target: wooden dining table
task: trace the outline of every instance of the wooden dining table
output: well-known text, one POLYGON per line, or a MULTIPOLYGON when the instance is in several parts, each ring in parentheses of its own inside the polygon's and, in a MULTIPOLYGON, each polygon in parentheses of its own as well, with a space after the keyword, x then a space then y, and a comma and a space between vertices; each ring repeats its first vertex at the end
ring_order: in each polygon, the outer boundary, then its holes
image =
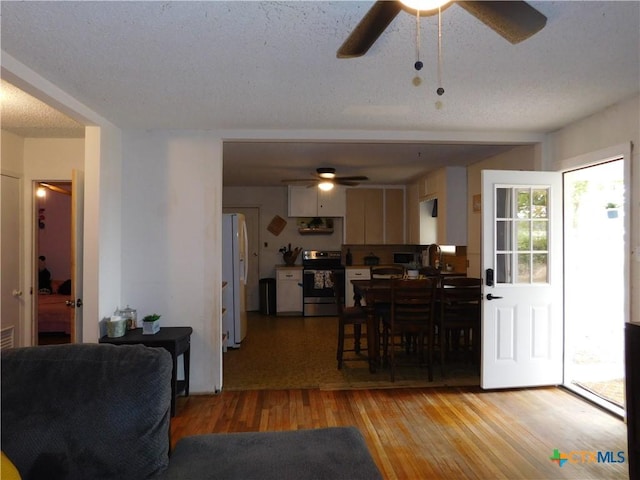
MULTIPOLYGON (((391 298, 391 278, 381 278, 379 279, 357 279, 351 280, 354 292, 354 305, 362 307, 367 313, 367 342, 369 365, 369 369, 371 373, 375 373, 379 364, 380 356, 380 330, 379 332, 380 322, 379 313, 381 308, 390 308, 391 298), (362 305, 362 299, 366 301, 362 305)), ((458 274, 451 274, 448 276, 465 276, 458 274)))

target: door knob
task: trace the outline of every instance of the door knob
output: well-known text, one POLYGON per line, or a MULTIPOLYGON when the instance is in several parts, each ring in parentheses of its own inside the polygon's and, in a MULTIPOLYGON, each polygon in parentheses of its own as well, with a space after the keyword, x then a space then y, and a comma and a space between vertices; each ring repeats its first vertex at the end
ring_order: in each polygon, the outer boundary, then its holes
POLYGON ((487 300, 491 300, 504 298, 501 296, 495 296, 490 293, 486 295, 487 300))
POLYGON ((22 291, 18 289, 13 289, 12 294, 14 297, 18 297, 22 296, 22 291))

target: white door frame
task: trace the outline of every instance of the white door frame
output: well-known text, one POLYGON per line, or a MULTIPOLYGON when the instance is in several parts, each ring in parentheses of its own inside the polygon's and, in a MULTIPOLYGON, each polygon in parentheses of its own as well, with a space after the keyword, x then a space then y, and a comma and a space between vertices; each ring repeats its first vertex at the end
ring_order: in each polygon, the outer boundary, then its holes
MULTIPOLYGON (((624 296, 623 314, 625 323, 630 322, 631 302, 630 287, 632 254, 631 249, 631 207, 634 193, 631 186, 631 179, 632 147, 631 143, 623 143, 560 161, 556 166, 562 173, 582 168, 587 168, 611 161, 622 160, 623 164, 623 177, 625 196, 622 208, 624 213, 623 258, 624 269, 623 274, 624 296)), ((620 411, 607 402, 603 402, 600 398, 583 391, 577 392, 611 411, 624 416, 624 412, 620 411)), ((563 385, 573 391, 575 387, 568 382, 568 376, 566 372, 566 365, 564 365, 563 377, 565 382, 563 385)), ((637 251, 636 261, 640 261, 640 250, 637 251)), ((635 226, 639 231, 640 238, 640 221, 635 226)), ((571 341, 569 337, 564 341, 571 341)))

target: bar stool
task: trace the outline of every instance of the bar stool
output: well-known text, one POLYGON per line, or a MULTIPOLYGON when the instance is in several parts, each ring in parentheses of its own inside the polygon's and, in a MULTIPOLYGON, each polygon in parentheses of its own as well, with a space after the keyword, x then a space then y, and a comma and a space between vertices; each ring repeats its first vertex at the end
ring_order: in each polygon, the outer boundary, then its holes
POLYGON ((360 355, 363 349, 361 345, 362 331, 362 325, 367 325, 367 314, 362 306, 345 306, 344 296, 345 292, 344 277, 331 275, 338 312, 338 327, 337 362, 337 368, 341 369, 344 361, 359 360, 368 361, 368 357, 360 355), (345 348, 345 338, 353 338, 353 348, 345 348), (344 352, 352 352, 357 356, 344 358, 344 352), (349 325, 353 330, 352 334, 348 335, 346 331, 349 325))

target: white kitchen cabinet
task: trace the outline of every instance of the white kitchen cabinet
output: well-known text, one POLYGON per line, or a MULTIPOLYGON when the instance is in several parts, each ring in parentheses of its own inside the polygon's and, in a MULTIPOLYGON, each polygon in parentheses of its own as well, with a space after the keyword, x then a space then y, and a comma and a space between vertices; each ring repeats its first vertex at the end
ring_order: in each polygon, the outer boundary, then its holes
POLYGON ((306 186, 289 186, 288 192, 289 196, 288 201, 289 217, 344 217, 345 213, 345 188, 341 186, 336 185, 331 191, 323 191, 316 187, 307 188, 306 186))
POLYGON ((366 187, 368 188, 348 188, 346 194, 345 239, 344 243, 361 245, 368 244, 405 244, 404 188, 366 187))
POLYGON ((302 281, 303 276, 302 267, 277 267, 276 272, 276 314, 294 314, 301 315, 303 311, 303 304, 302 281))
MULTIPOLYGON (((351 280, 370 280, 370 267, 362 268, 364 267, 353 267, 347 266, 345 273, 345 306, 353 306, 354 301, 353 300, 355 294, 351 280)), ((362 305, 365 305, 365 299, 361 300, 362 305)))

